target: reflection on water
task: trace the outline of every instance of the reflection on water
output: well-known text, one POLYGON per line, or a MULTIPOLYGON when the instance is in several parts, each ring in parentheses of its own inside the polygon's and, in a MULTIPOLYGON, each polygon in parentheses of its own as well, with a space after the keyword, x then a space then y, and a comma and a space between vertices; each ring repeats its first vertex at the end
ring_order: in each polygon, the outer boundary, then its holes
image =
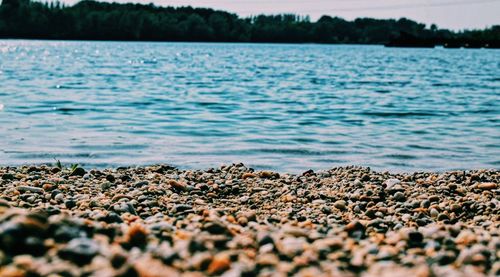
POLYGON ((91 167, 162 163, 169 163, 186 168, 193 167, 202 168, 241 161, 255 167, 295 172, 351 164, 398 171, 488 168, 497 168, 500 164, 500 78, 500 56, 497 50, 391 49, 375 46, 281 45, 88 42, 20 41, 0 41, 0 163, 4 165, 53 162, 55 158, 65 162, 78 162, 91 167))

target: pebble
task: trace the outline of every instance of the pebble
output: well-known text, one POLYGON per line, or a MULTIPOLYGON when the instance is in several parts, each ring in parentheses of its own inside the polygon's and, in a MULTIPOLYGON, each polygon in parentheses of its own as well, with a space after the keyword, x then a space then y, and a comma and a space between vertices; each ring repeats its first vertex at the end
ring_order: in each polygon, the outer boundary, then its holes
POLYGON ((438 217, 439 213, 436 209, 432 208, 430 210, 430 216, 434 218, 438 217))
POLYGON ((169 180, 168 183, 173 189, 181 191, 185 191, 186 189, 186 185, 182 183, 175 180, 169 180))
POLYGON ((263 172, 259 172, 261 173, 259 174, 261 178, 270 178, 275 176, 275 173, 274 173, 270 171, 261 171, 263 172))
POLYGON ((401 202, 405 201, 406 197, 405 197, 404 193, 400 192, 396 192, 394 195, 394 200, 397 200, 395 201, 401 202))
POLYGON ((138 188, 143 187, 150 185, 149 184, 149 182, 147 181, 138 181, 140 182, 136 182, 134 185, 134 187, 140 187, 138 188))
POLYGON ((69 199, 71 200, 66 200, 64 203, 66 208, 68 209, 72 209, 72 208, 76 207, 77 204, 75 200, 69 199))
POLYGON ((334 207, 340 210, 345 210, 347 206, 347 205, 346 201, 343 200, 339 200, 334 203, 334 207))
POLYGON ((42 193, 44 190, 41 188, 29 186, 21 186, 17 187, 17 190, 21 192, 27 192, 38 193, 42 193))
POLYGON ((66 247, 60 250, 58 254, 61 258, 72 261, 74 263, 80 266, 90 263, 95 256, 99 254, 99 247, 97 243, 93 240, 86 238, 77 238, 70 241, 66 247))
POLYGON ((106 175, 106 180, 112 183, 114 183, 116 180, 115 176, 111 174, 107 174, 109 175, 106 175))
POLYGON ((448 220, 450 219, 448 215, 443 213, 442 213, 438 215, 437 220, 440 221, 448 220))
POLYGON ((224 253, 220 253, 215 256, 209 266, 207 270, 207 271, 210 275, 219 274, 227 270, 231 267, 231 261, 228 255, 224 253))
POLYGON ((70 176, 79 176, 83 177, 86 173, 85 169, 81 168, 82 167, 78 167, 76 168, 71 172, 70 176))
POLYGON ((54 200, 58 202, 63 202, 64 200, 64 194, 62 193, 58 193, 60 194, 55 195, 54 200))
POLYGON ((257 175, 253 173, 247 173, 249 172, 245 173, 242 175, 242 179, 244 180, 248 178, 254 178, 258 177, 257 175))
POLYGON ((3 175, 2 173, 2 180, 6 180, 8 181, 16 179, 14 178, 16 177, 12 174, 8 173, 4 173, 3 175))
POLYGON ((478 188, 484 190, 493 190, 497 188, 497 184, 495 183, 490 182, 488 183, 482 183, 478 185, 478 188))
POLYGON ((397 184, 399 184, 402 182, 398 179, 396 179, 392 178, 394 179, 389 179, 384 182, 386 185, 386 189, 390 189, 397 184))

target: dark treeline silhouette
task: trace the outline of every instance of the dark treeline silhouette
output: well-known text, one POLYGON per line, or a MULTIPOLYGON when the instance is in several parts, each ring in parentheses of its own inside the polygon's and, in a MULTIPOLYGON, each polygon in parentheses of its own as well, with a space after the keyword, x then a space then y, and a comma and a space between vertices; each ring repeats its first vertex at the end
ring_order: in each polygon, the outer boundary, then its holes
POLYGON ((7 38, 90 40, 174 41, 235 42, 316 43, 336 43, 385 44, 389 46, 416 46, 425 47, 437 45, 444 45, 448 47, 498 47, 500 39, 500 25, 483 30, 456 32, 437 28, 434 24, 428 28, 423 24, 404 18, 397 20, 383 20, 367 18, 361 18, 351 21, 336 17, 324 16, 314 23, 307 18, 289 14, 281 15, 260 15, 248 18, 239 18, 236 14, 204 8, 180 7, 159 7, 154 5, 106 3, 86 0, 69 7, 54 2, 48 3, 35 2, 28 0, 3 0, 0 9, 0 38, 7 38))

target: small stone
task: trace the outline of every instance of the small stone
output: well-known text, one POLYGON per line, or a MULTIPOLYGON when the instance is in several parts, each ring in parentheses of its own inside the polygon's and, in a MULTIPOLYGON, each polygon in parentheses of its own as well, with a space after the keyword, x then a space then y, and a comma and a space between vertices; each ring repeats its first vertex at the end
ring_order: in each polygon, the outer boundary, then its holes
POLYGON ((274 254, 270 253, 266 253, 258 256, 256 262, 259 266, 274 266, 279 264, 279 261, 280 263, 279 257, 274 254))
POLYGON ((263 172, 259 172, 261 173, 259 174, 261 178, 270 178, 274 176, 274 173, 270 171, 261 171, 263 172))
POLYGON ((438 265, 447 265, 452 263, 455 261, 456 257, 455 253, 452 251, 446 251, 445 253, 441 253, 437 255, 434 259, 435 260, 440 264, 438 265))
POLYGON ((125 274, 122 276, 130 276, 153 277, 161 277, 165 276, 172 277, 180 277, 179 272, 175 269, 171 267, 167 266, 160 260, 156 259, 146 256, 145 256, 135 261, 133 265, 133 269, 130 274, 125 274))
POLYGON ((9 202, 3 199, 0 199, 0 207, 8 207, 6 208, 10 207, 10 206, 9 202))
POLYGON ((106 182, 101 184, 101 188, 102 190, 106 190, 110 189, 113 185, 112 183, 106 182))
POLYGON ((217 221, 212 221, 214 222, 209 222, 204 225, 203 228, 205 230, 213 234, 224 234, 228 232, 228 230, 226 226, 222 223, 217 221))
POLYGON ((436 203, 440 201, 440 200, 439 196, 435 195, 431 196, 430 196, 428 200, 430 201, 428 202, 435 203, 436 203))
POLYGON ((398 193, 397 191, 394 195, 394 200, 399 201, 397 202, 401 202, 405 201, 406 197, 405 197, 404 193, 398 191, 398 193))
POLYGON ((216 255, 215 255, 207 270, 210 275, 219 274, 225 271, 231 267, 231 261, 229 255, 228 255, 224 253, 220 253, 216 255))
POLYGON ((137 215, 135 208, 132 203, 128 202, 120 202, 113 206, 115 212, 120 213, 118 214, 129 213, 135 215, 137 215))
POLYGON ((370 209, 366 210, 365 215, 368 217, 373 219, 373 218, 377 217, 376 212, 377 214, 377 210, 374 208, 368 208, 370 209))
POLYGON ((257 176, 257 175, 253 173, 247 173, 249 172, 245 173, 242 175, 242 179, 252 178, 256 178, 257 176))
POLYGON ((479 189, 484 190, 493 190, 497 188, 497 184, 492 182, 488 182, 490 183, 482 183, 477 186, 479 189))
POLYGON ((443 213, 442 213, 438 215, 437 220, 440 221, 448 220, 450 219, 448 215, 443 213))
POLYGON ((206 205, 206 203, 203 199, 197 198, 194 202, 194 204, 199 205, 206 205))
POLYGON ((422 234, 423 233, 421 233, 417 231, 413 231, 408 234, 408 243, 409 247, 420 247, 422 244, 424 238, 422 234))
POLYGON ((130 196, 122 194, 118 194, 114 196, 113 197, 111 200, 112 202, 116 202, 120 200, 121 199, 133 199, 130 196))
POLYGON ((452 204, 450 207, 450 211, 455 212, 460 212, 461 210, 461 206, 457 204, 452 204))
POLYGON ((8 180, 6 181, 14 180, 15 178, 15 176, 14 175, 9 173, 6 173, 2 175, 2 180, 8 180))
POLYGON ((439 214, 439 213, 436 209, 432 208, 430 210, 430 216, 434 218, 436 218, 439 214))
POLYGON ((420 207, 425 208, 429 208, 431 203, 430 202, 429 200, 424 200, 420 203, 420 207))
POLYGON ((144 187, 149 185, 149 182, 147 181, 138 181, 140 182, 136 182, 134 185, 134 187, 139 188, 144 187))
POLYGON ((192 210, 194 208, 190 205, 186 204, 179 204, 174 206, 174 210, 177 212, 183 212, 188 210, 192 210))
POLYGON ((247 196, 242 196, 244 197, 240 197, 239 200, 240 203, 243 204, 247 203, 250 198, 247 196))
POLYGON ((20 192, 27 192, 38 193, 42 193, 44 190, 41 188, 29 186, 20 186, 16 189, 20 192))
POLYGON ((148 232, 144 226, 140 224, 136 223, 136 224, 131 225, 131 227, 129 228, 125 238, 125 241, 132 246, 142 247, 146 245, 148 232))
POLYGON ((240 225, 245 226, 248 224, 248 219, 246 217, 242 216, 240 217, 239 217, 237 221, 240 225))
POLYGON ((242 212, 242 216, 246 217, 249 221, 257 221, 257 216, 255 211, 247 211, 243 213, 242 212))
POLYGON ((350 236, 353 237, 361 238, 364 237, 365 229, 366 229, 364 225, 358 221, 353 221, 351 222, 345 226, 344 230, 347 231, 350 236))
POLYGON ((79 167, 75 168, 71 173, 70 176, 78 176, 83 177, 86 173, 86 172, 83 168, 79 167))
POLYGON ((75 207, 77 204, 75 200, 69 199, 71 200, 66 200, 64 203, 67 209, 71 209, 75 207))
POLYGON ((307 237, 308 235, 307 231, 300 228, 290 226, 286 226, 282 228, 284 233, 288 235, 290 235, 296 237, 307 237))
POLYGON ((203 271, 207 269, 210 264, 212 260, 212 256, 210 253, 204 252, 199 252, 192 256, 190 260, 190 267, 197 271, 203 271))
POLYGON ((323 207, 322 205, 321 211, 326 214, 330 214, 332 213, 332 209, 328 206, 324 205, 323 207))
POLYGON ((168 183, 174 190, 183 191, 187 190, 186 189, 186 185, 182 183, 175 180, 169 180, 168 183))
POLYGON ((57 194, 54 198, 55 201, 59 202, 63 202, 64 200, 64 195, 62 193, 58 193, 60 194, 57 194))
POLYGON ((386 185, 386 189, 390 189, 397 184, 401 183, 402 182, 398 179, 389 179, 384 182, 386 185))
POLYGON ((109 174, 106 176, 106 180, 112 183, 114 183, 116 180, 115 176, 111 174, 109 174))
POLYGON ((450 184, 449 183, 448 188, 450 191, 454 191, 458 188, 457 184, 450 184))
POLYGON ((62 259, 69 260, 77 265, 82 266, 91 262, 94 257, 98 255, 100 251, 99 246, 96 242, 90 239, 86 238, 77 238, 70 241, 66 247, 60 250, 58 254, 62 259))
POLYGON ((291 202, 295 200, 296 198, 296 197, 290 194, 286 194, 288 195, 284 195, 282 198, 283 201, 286 202, 291 202))
POLYGON ((347 205, 346 201, 342 200, 339 200, 334 203, 334 207, 340 210, 346 210, 346 205, 347 205))

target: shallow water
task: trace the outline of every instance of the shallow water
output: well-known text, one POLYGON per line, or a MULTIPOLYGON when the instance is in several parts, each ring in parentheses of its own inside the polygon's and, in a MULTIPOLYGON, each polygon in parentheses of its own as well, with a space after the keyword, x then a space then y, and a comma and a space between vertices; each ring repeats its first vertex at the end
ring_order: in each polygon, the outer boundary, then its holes
POLYGON ((89 167, 99 167, 167 163, 186 168, 205 168, 233 162, 245 162, 252 167, 294 172, 352 164, 368 166, 380 170, 402 171, 498 168, 500 164, 500 55, 499 50, 431 49, 389 49, 377 46, 145 43, 116 42, 0 41, 0 165, 53 162, 58 159, 65 163, 79 163, 89 167))

